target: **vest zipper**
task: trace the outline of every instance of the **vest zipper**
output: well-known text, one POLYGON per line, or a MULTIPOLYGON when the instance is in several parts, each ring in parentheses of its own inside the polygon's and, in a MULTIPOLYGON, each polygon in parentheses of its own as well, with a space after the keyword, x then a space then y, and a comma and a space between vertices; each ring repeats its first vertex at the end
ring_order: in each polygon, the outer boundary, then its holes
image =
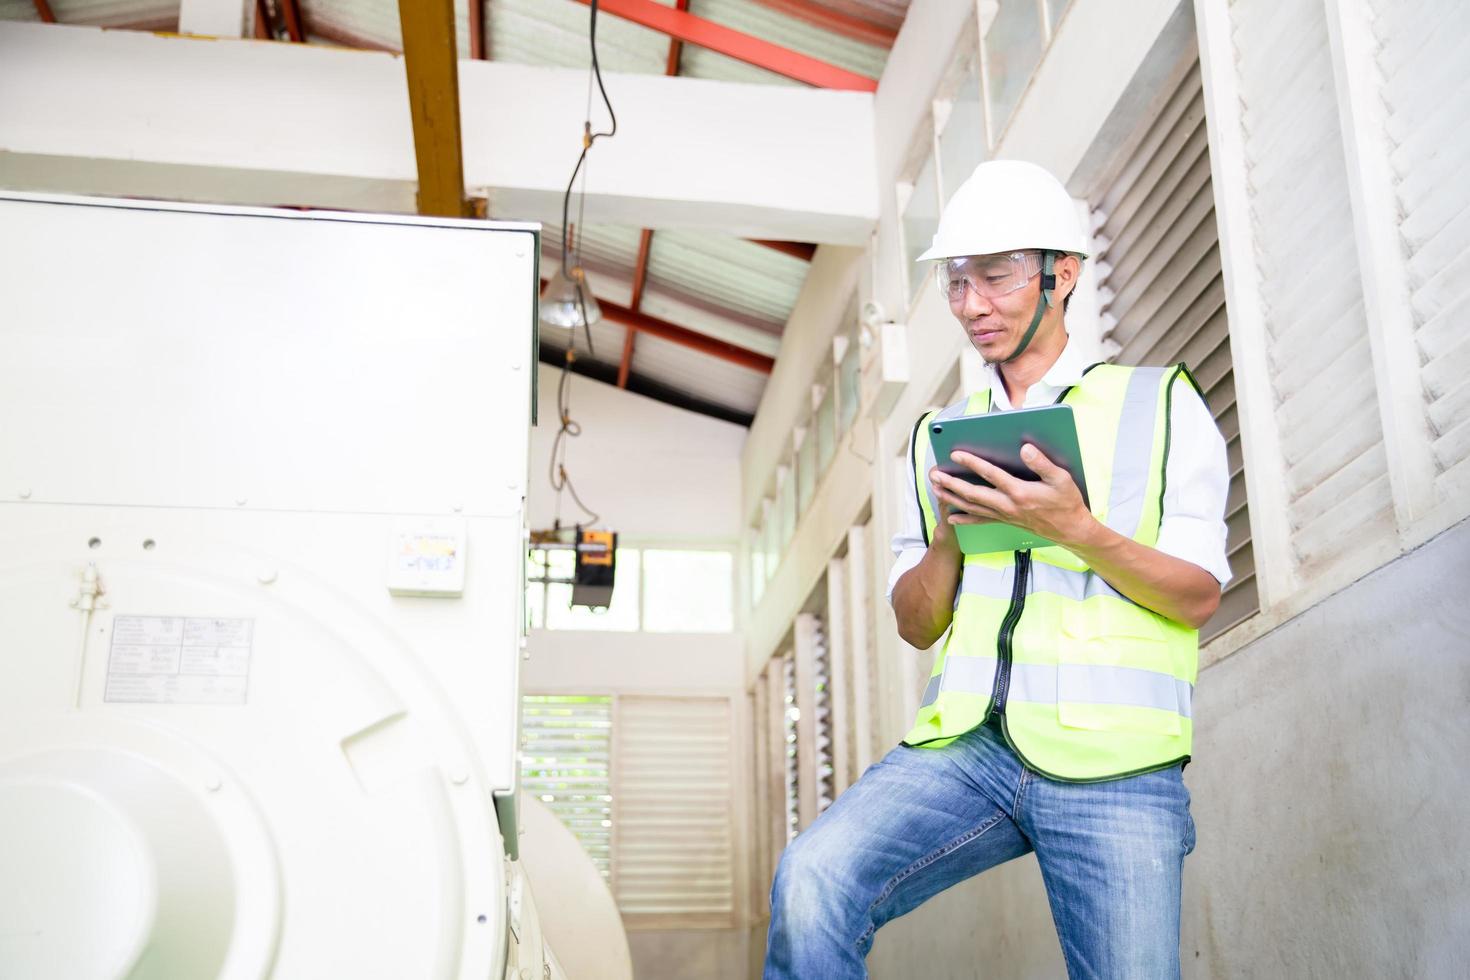
POLYGON ((1030 549, 1014 553, 1016 570, 1010 606, 1002 622, 998 636, 998 656, 999 664, 992 699, 994 713, 1003 713, 1008 692, 1012 655, 1012 635, 1024 609, 1027 582, 1031 560, 1030 549))

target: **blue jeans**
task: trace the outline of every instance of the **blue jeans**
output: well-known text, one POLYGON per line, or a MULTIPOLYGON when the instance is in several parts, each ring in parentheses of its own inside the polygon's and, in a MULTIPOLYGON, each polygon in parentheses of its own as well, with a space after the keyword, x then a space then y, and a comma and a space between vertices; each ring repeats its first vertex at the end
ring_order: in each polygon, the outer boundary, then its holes
MULTIPOLYGON (((870 768, 785 849, 773 882, 765 980, 826 980, 867 976, 865 960, 877 929, 950 886, 1035 849, 1070 978, 1178 978, 1181 864, 1194 845, 1194 828, 1180 766, 1115 781, 1079 784, 1051 781, 1024 768, 994 725, 987 723, 940 749, 897 747, 870 768)), ((909 976, 923 976, 926 964, 914 963, 909 976)))

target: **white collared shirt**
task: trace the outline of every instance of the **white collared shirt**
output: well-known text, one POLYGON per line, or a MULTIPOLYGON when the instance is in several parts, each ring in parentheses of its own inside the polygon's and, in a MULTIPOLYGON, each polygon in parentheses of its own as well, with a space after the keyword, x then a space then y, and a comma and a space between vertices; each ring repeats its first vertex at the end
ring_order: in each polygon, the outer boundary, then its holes
MULTIPOLYGON (((1227 529, 1223 518, 1229 483, 1226 444, 1204 400, 1196 395, 1187 380, 1179 379, 1171 404, 1170 423, 1173 432, 1166 464, 1166 482, 1162 519, 1155 549, 1194 564, 1211 573, 1223 586, 1232 578, 1226 551, 1227 529)), ((919 563, 927 549, 918 501, 911 486, 904 488, 902 526, 890 544, 897 558, 888 581, 889 602, 898 578, 919 563)), ((1079 382, 1088 363, 1083 348, 1070 341, 1044 376, 1027 390, 1022 408, 1053 404, 1064 389, 1079 382)), ((994 412, 1013 409, 1004 384, 995 365, 985 365, 994 412)), ((905 458, 911 459, 912 444, 905 458)))

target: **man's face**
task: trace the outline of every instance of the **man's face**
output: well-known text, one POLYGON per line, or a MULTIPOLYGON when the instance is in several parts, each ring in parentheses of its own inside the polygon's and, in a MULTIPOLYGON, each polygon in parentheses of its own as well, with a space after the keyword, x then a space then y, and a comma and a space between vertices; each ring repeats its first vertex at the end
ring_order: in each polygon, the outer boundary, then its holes
POLYGON ((1015 352, 1030 324, 1040 298, 1040 276, 1031 276, 1021 288, 989 297, 967 284, 950 298, 950 310, 967 333, 971 343, 987 363, 1002 363, 1015 352))

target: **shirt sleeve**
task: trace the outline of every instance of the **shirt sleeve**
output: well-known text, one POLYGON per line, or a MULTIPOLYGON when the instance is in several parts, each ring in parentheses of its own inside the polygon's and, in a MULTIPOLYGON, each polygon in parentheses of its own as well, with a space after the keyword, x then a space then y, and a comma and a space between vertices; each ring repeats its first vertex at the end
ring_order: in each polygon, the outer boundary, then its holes
MULTIPOLYGON (((897 558, 889 573, 887 589, 888 602, 892 604, 894 587, 901 576, 918 564, 927 550, 923 532, 923 519, 914 490, 913 477, 910 475, 899 480, 901 508, 899 530, 891 540, 891 549, 897 558)), ((912 435, 909 446, 903 457, 905 473, 910 473, 909 463, 912 459, 912 435)))
POLYGON ((1229 486, 1229 472, 1225 442, 1204 400, 1186 378, 1177 378, 1170 409, 1171 440, 1165 469, 1166 483, 1157 550, 1192 563, 1208 571, 1224 586, 1232 577, 1227 554, 1227 531, 1224 515, 1229 486))

